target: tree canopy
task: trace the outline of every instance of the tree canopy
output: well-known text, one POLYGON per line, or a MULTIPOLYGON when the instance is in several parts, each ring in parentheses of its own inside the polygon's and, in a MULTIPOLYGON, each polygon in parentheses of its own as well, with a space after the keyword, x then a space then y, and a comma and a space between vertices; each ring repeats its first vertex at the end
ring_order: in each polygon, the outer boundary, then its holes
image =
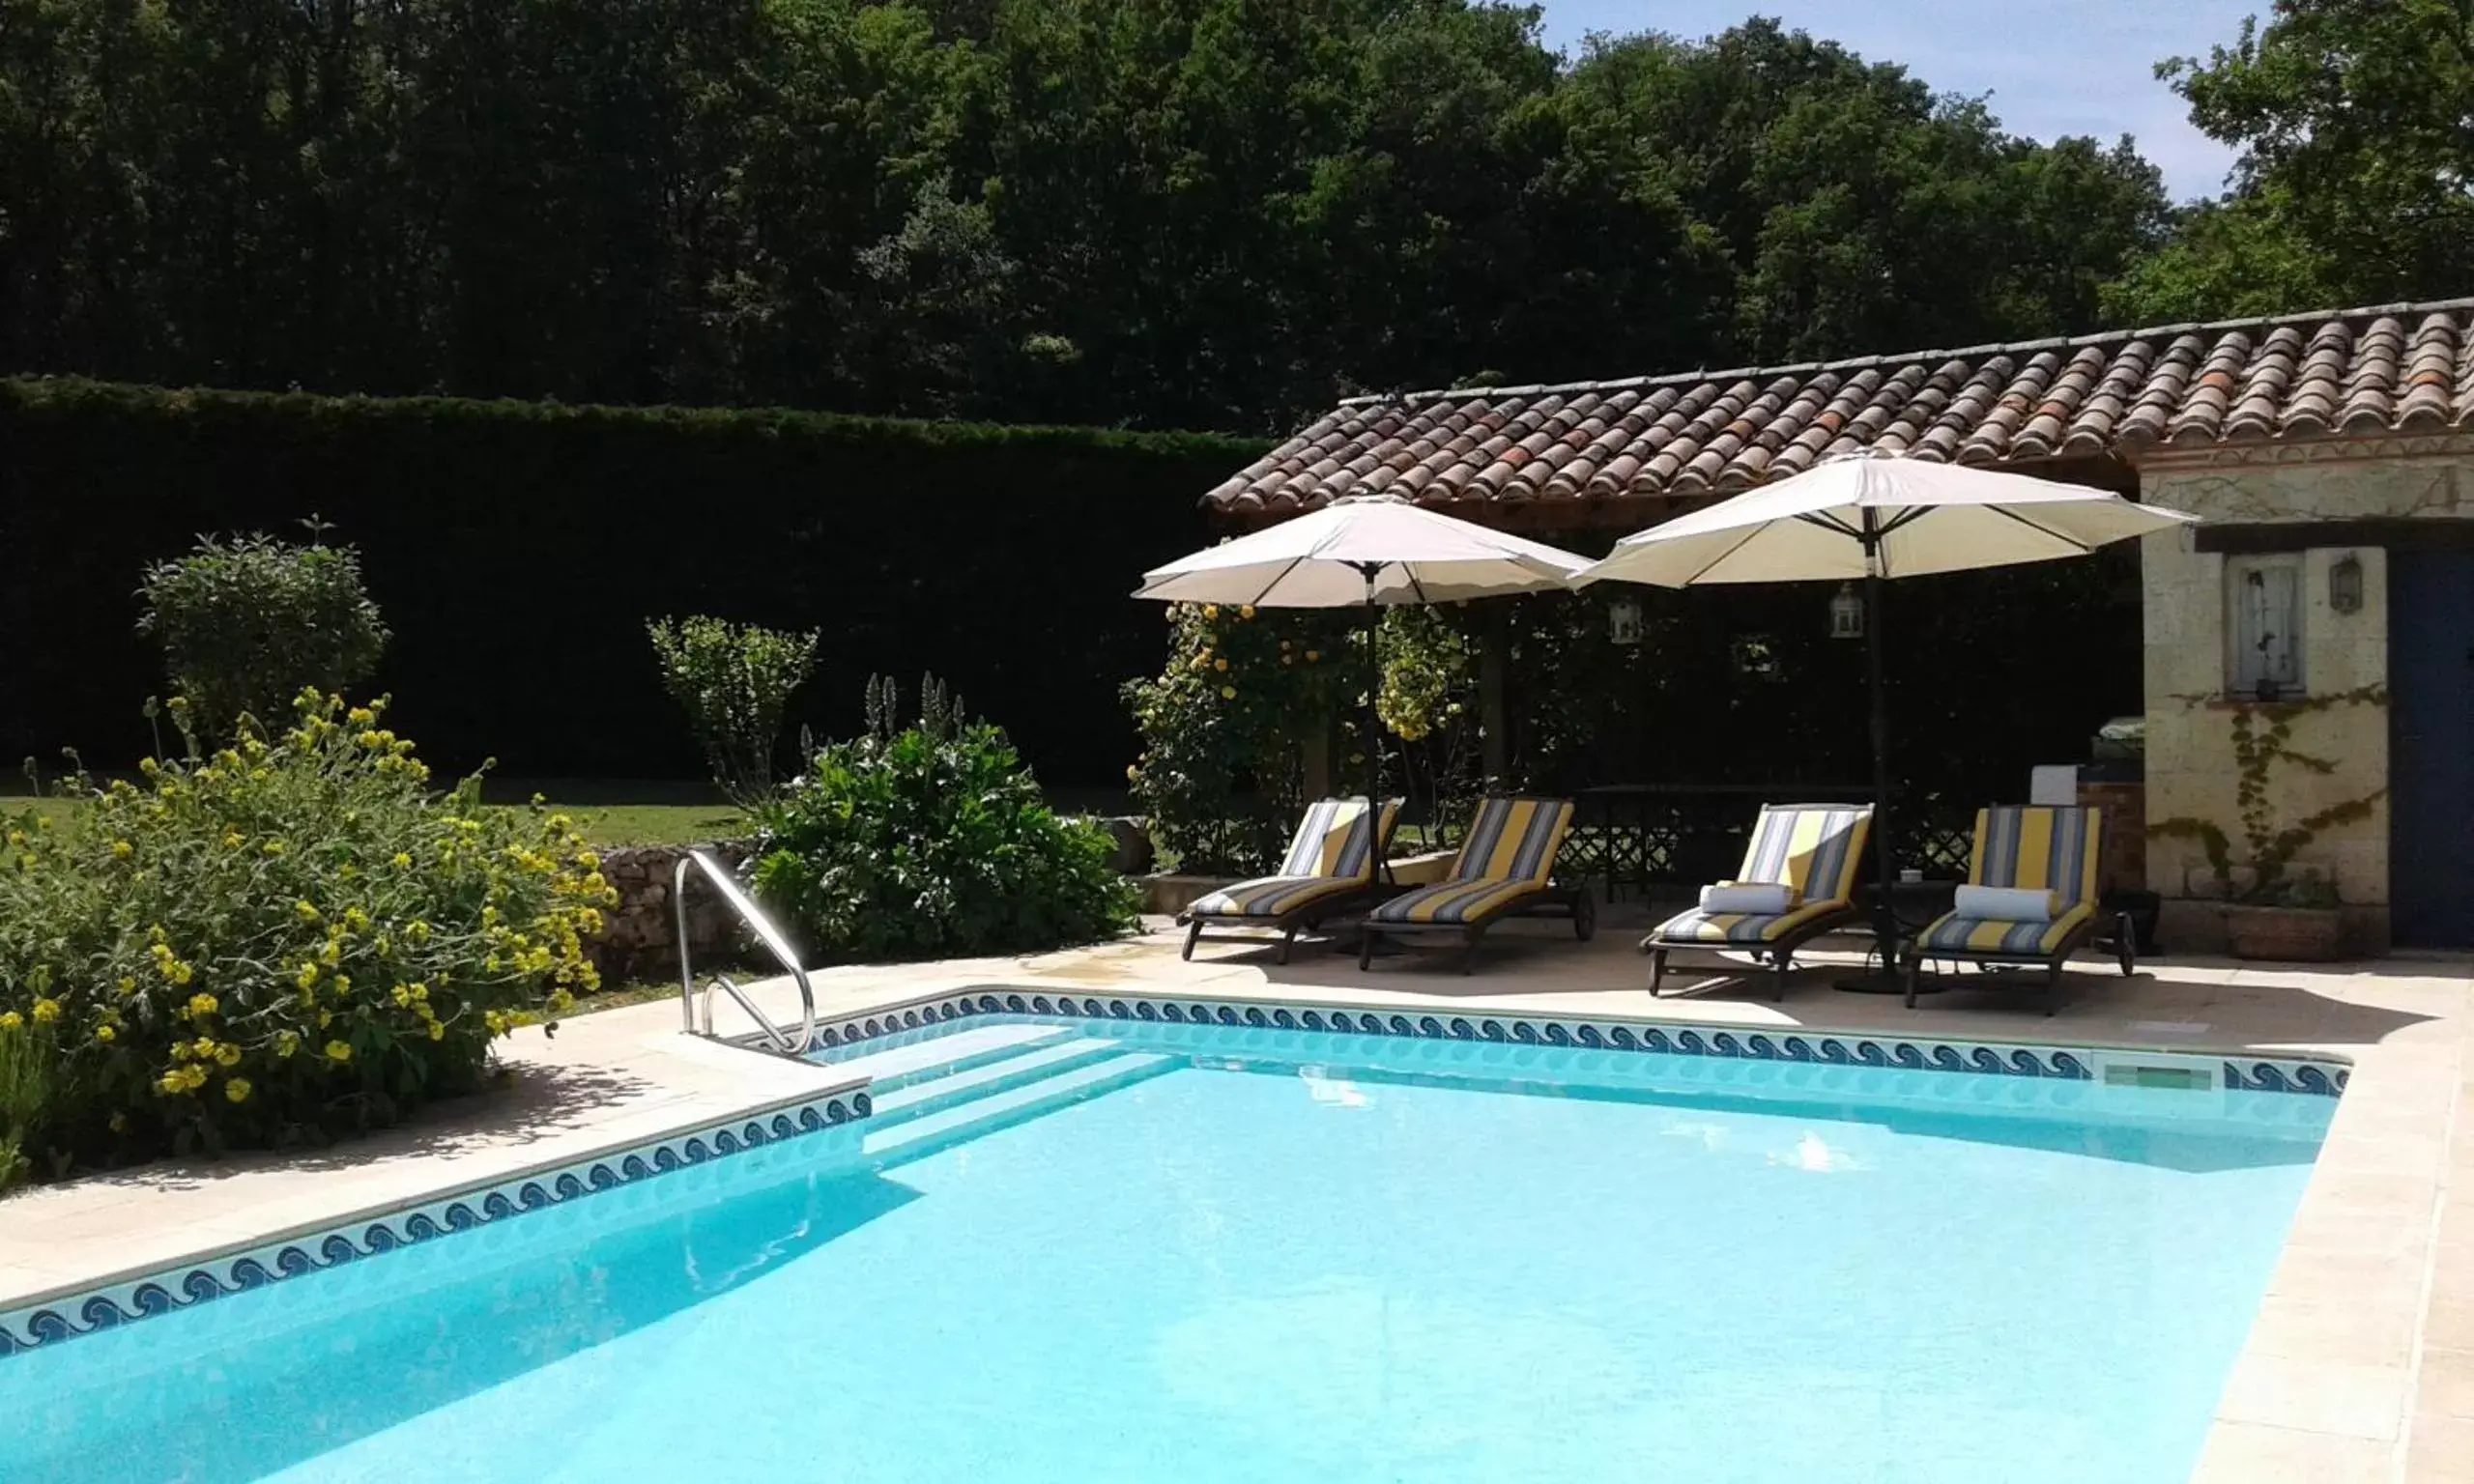
POLYGON ((2230 198, 2176 213, 2130 140, 2031 142, 1900 67, 1758 18, 1703 42, 1651 34, 1595 39, 1568 56, 1542 43, 1538 10, 1463 0, 0 0, 0 367, 170 384, 706 404, 1258 431, 1281 427, 1346 392, 1476 380, 1550 380, 1845 355, 2468 288, 2469 70, 2463 0, 2290 0, 2209 59, 2170 66, 2201 127, 2247 151, 2230 198))
POLYGON ((1650 35, 1597 41, 1568 59, 1542 44, 1536 10, 1439 0, 246 0, 165 7, 109 0, 0 0, 0 366, 176 384, 695 403, 783 403, 838 410, 1254 429, 1278 426, 1345 391, 1480 377, 1559 378, 2089 328, 2099 289, 2161 236, 2166 207, 2156 173, 2125 144, 2027 142, 1899 69, 1760 20, 1701 43, 1650 35))

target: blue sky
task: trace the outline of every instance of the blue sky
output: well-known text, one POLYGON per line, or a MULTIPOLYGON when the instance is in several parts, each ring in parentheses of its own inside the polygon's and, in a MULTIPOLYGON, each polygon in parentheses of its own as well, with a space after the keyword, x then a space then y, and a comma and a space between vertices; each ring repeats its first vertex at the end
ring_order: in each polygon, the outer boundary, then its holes
POLYGON ((1756 12, 1843 43, 1869 61, 1896 61, 1938 92, 1991 96, 1989 105, 2010 131, 2040 138, 2089 133, 2108 143, 2126 131, 2164 172, 2169 191, 2177 199, 2217 193, 2233 155, 2188 126, 2182 101, 2151 74, 2154 62, 2172 55, 2205 55, 2209 44, 2231 42, 2244 15, 2265 14, 2265 0, 2047 0, 2041 5, 1997 4, 1979 0, 1542 0, 1548 43, 1572 49, 1588 32, 1658 30, 1692 39, 1721 31, 1756 12))

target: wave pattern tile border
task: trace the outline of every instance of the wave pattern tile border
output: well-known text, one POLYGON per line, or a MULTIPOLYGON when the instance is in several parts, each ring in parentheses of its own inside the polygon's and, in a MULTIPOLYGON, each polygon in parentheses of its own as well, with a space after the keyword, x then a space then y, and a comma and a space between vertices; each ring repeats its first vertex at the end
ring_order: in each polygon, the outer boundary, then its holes
POLYGON ((0 1314, 0 1358, 462 1232, 869 1117, 873 1108, 866 1091, 852 1091, 776 1109, 770 1114, 716 1124, 566 1166, 519 1177, 501 1184, 73 1297, 0 1314))
MULTIPOLYGON (((1764 1061, 1803 1062, 1906 1070, 2086 1080, 2093 1076, 2086 1052, 2070 1048, 1848 1034, 1780 1033, 1576 1018, 1470 1014, 1426 1010, 1353 1008, 1116 995, 1054 994, 1007 989, 969 991, 819 1027, 819 1039, 826 1047, 862 1042, 972 1015, 1006 1014, 1202 1024, 1417 1038, 1502 1042, 1764 1061)), ((2227 1089, 2337 1097, 2344 1091, 2350 1071, 2343 1065, 2300 1059, 2245 1058, 2221 1063, 2227 1089)))

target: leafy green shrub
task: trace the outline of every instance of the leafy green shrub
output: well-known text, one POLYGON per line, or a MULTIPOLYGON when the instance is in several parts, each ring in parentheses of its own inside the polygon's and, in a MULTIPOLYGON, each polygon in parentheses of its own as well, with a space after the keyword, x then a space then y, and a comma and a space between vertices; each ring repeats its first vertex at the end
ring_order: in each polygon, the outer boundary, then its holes
POLYGON ((770 796, 774 788, 774 750, 783 728, 790 696, 813 673, 819 632, 790 633, 705 616, 647 621, 647 631, 666 690, 687 713, 714 780, 734 802, 748 808, 770 796))
POLYGON ((26 1176, 31 1163, 23 1154, 46 1121, 51 1099, 51 1071, 56 1053, 46 1025, 29 1023, 20 1013, 0 1012, 0 1193, 4 1193, 26 1176))
POLYGON ((983 723, 954 725, 949 713, 922 725, 881 729, 821 749, 777 801, 760 812, 754 882, 759 898, 800 926, 821 952, 842 958, 902 959, 1045 950, 1105 939, 1136 925, 1137 893, 1112 867, 1115 842, 1100 828, 1056 816, 1001 729, 983 723))
POLYGON ((357 550, 350 546, 295 545, 253 533, 228 539, 205 537, 188 556, 150 566, 139 590, 146 609, 137 627, 163 644, 170 686, 192 702, 200 728, 216 738, 228 737, 242 714, 274 722, 304 687, 340 693, 371 674, 389 637, 377 608, 364 591, 357 550))
POLYGON ((309 1141, 390 1122, 429 1100, 477 1088, 497 1037, 561 1012, 597 981, 582 947, 614 899, 592 853, 561 815, 479 808, 478 779, 437 798, 410 744, 380 726, 380 711, 304 691, 293 728, 267 741, 245 723, 227 749, 141 764, 142 784, 73 785, 88 800, 72 824, 55 827, 29 810, 10 818, 0 867, 0 1026, 35 1026, 56 1041, 50 1102, 28 1146, 56 1166, 132 1159, 161 1152, 309 1141))

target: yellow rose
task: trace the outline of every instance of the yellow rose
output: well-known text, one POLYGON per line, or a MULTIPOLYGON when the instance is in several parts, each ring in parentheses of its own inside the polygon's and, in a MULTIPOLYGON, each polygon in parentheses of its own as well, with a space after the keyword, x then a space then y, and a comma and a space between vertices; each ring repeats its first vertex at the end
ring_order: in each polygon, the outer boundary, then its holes
POLYGON ((391 859, 391 865, 398 870, 407 870, 413 865, 411 854, 404 852, 396 852, 391 859))
POLYGON ((61 1008, 57 1001, 47 998, 38 998, 32 1008, 33 1018, 39 1023, 49 1023, 57 1020, 61 1013, 61 1008))
POLYGON ((127 860, 133 854, 133 844, 125 840, 113 841, 111 847, 112 854, 116 859, 127 860))
POLYGON ((107 1024, 98 1025, 94 1033, 95 1040, 101 1042, 108 1043, 116 1039, 116 1032, 113 1026, 107 1024))
POLYGON ((428 1026, 428 1036, 434 1042, 443 1040, 446 1033, 444 1024, 433 1019, 428 1026))
POLYGON ((1223 657, 1215 660, 1213 668, 1218 671, 1225 671, 1228 668, 1227 660, 1223 657))
POLYGON ((1240 615, 1242 619, 1250 621, 1255 617, 1255 608, 1250 604, 1241 607, 1240 615))
POLYGON ((214 1014, 219 1009, 219 1003, 216 997, 211 994, 201 992, 190 997, 187 1008, 191 1017, 202 1017, 214 1014))
POLYGON ((245 1101, 250 1096, 251 1084, 245 1077, 235 1077, 227 1080, 225 1087, 225 1095, 228 1100, 237 1103, 245 1101))
POLYGON ((315 923, 321 919, 320 909, 313 903, 305 899, 300 899, 295 902, 295 910, 300 920, 305 923, 315 923))
POLYGON ((1222 686, 1221 695, 1223 699, 1234 699, 1237 694, 1236 688, 1232 686, 1222 686))
POLYGON ((23 1025, 23 1018, 16 1011, 0 1012, 0 1030, 17 1030, 23 1025))
POLYGON ((349 1043, 339 1041, 329 1041, 325 1047, 325 1054, 328 1059, 338 1064, 349 1062, 353 1056, 353 1048, 349 1043))
POLYGON ((1211 604, 1205 604, 1202 610, 1203 616, 1207 619, 1216 619, 1219 611, 1217 605, 1211 604))

